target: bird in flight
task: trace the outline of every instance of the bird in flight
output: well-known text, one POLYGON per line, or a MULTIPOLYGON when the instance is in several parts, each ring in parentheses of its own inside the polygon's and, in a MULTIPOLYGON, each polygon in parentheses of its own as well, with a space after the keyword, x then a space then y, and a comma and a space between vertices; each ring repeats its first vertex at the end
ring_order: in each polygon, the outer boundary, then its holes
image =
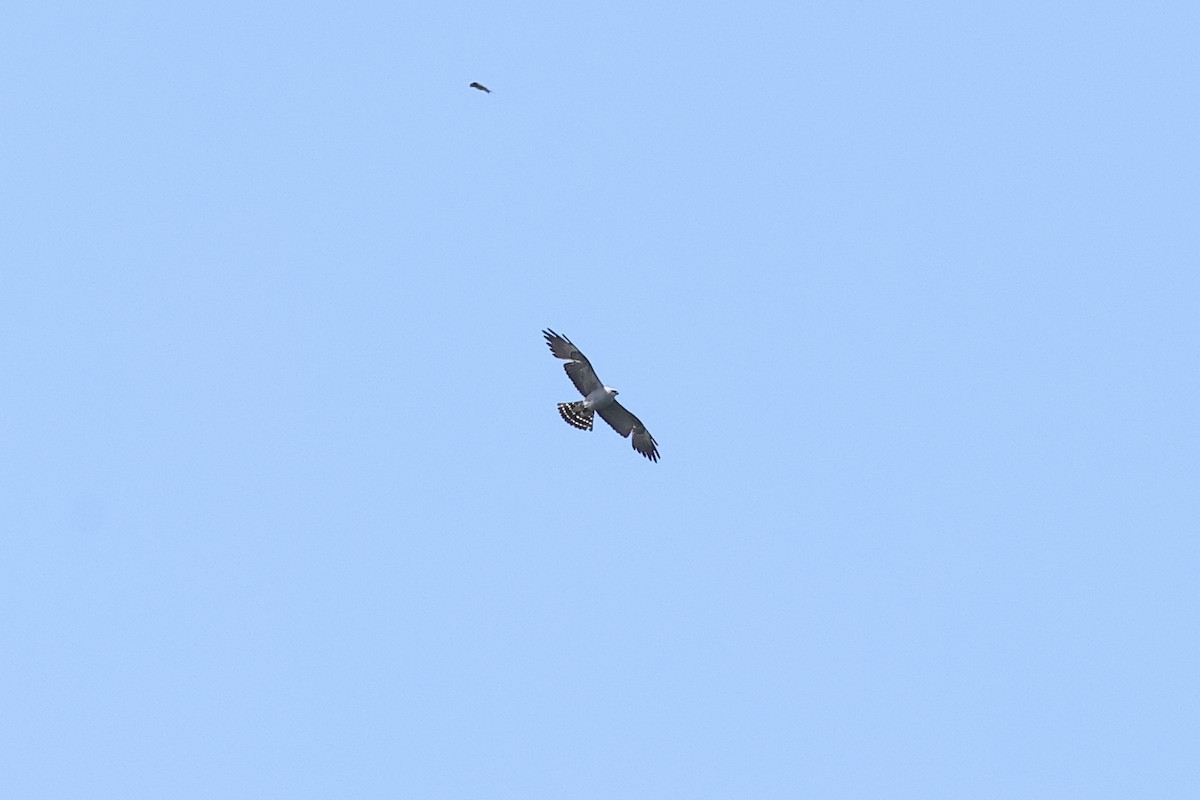
POLYGON ((491 90, 485 86, 477 82, 473 82, 469 84, 469 88, 473 88, 487 93, 491 93, 491 90))
POLYGON ((599 413, 606 423, 622 436, 628 438, 632 434, 632 448, 652 461, 657 462, 659 458, 656 441, 639 419, 621 405, 616 399, 618 390, 602 384, 588 360, 568 339, 549 329, 542 331, 552 354, 556 357, 565 360, 564 369, 574 385, 585 398, 581 401, 558 403, 558 410, 563 419, 572 426, 587 431, 593 430, 594 413, 599 413))

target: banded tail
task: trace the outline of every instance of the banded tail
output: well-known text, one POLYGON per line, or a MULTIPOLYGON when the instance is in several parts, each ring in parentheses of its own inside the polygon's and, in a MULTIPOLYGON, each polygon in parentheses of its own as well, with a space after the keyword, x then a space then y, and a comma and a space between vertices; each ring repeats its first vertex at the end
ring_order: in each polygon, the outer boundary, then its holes
POLYGON ((585 408, 582 401, 559 403, 557 407, 562 418, 570 425, 581 430, 589 431, 593 430, 594 410, 585 408))

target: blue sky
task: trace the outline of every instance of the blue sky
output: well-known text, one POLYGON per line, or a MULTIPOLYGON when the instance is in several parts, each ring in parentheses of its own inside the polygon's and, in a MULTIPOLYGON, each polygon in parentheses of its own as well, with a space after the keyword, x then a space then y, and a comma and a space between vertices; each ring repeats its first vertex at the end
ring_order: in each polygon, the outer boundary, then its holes
POLYGON ((822 798, 1196 797, 1200 790, 1198 374, 1200 343, 1200 8, 1190 3, 765 3, 717 4, 209 3, 17 3, 0 29, 0 240, 0 487, 0 793, 7 797, 822 798), (663 460, 652 465, 605 427, 586 434, 562 424, 553 406, 575 393, 538 333, 549 326, 571 337, 659 441, 663 460))

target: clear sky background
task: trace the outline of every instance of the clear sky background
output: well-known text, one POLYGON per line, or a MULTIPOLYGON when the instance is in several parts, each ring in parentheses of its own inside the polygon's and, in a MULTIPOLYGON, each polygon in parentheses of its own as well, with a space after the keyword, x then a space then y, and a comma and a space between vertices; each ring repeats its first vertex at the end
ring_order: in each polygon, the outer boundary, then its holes
POLYGON ((0 642, 0 796, 16 798, 1196 798, 1200 792, 1200 7, 1195 3, 576 3, 16 3, 0 25, 0 642), (587 434, 564 425, 554 404, 577 396, 540 336, 547 325, 572 338, 660 442, 661 463, 649 463, 604 425, 587 434))

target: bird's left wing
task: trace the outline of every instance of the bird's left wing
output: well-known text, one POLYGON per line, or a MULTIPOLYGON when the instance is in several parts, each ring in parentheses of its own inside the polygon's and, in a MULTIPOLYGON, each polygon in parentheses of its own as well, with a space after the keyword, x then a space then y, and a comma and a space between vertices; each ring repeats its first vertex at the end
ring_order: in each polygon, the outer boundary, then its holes
POLYGON ((630 412, 615 400, 598 410, 599 415, 617 432, 624 437, 629 437, 632 433, 632 445, 635 450, 652 461, 657 462, 659 458, 656 441, 637 417, 630 412))

